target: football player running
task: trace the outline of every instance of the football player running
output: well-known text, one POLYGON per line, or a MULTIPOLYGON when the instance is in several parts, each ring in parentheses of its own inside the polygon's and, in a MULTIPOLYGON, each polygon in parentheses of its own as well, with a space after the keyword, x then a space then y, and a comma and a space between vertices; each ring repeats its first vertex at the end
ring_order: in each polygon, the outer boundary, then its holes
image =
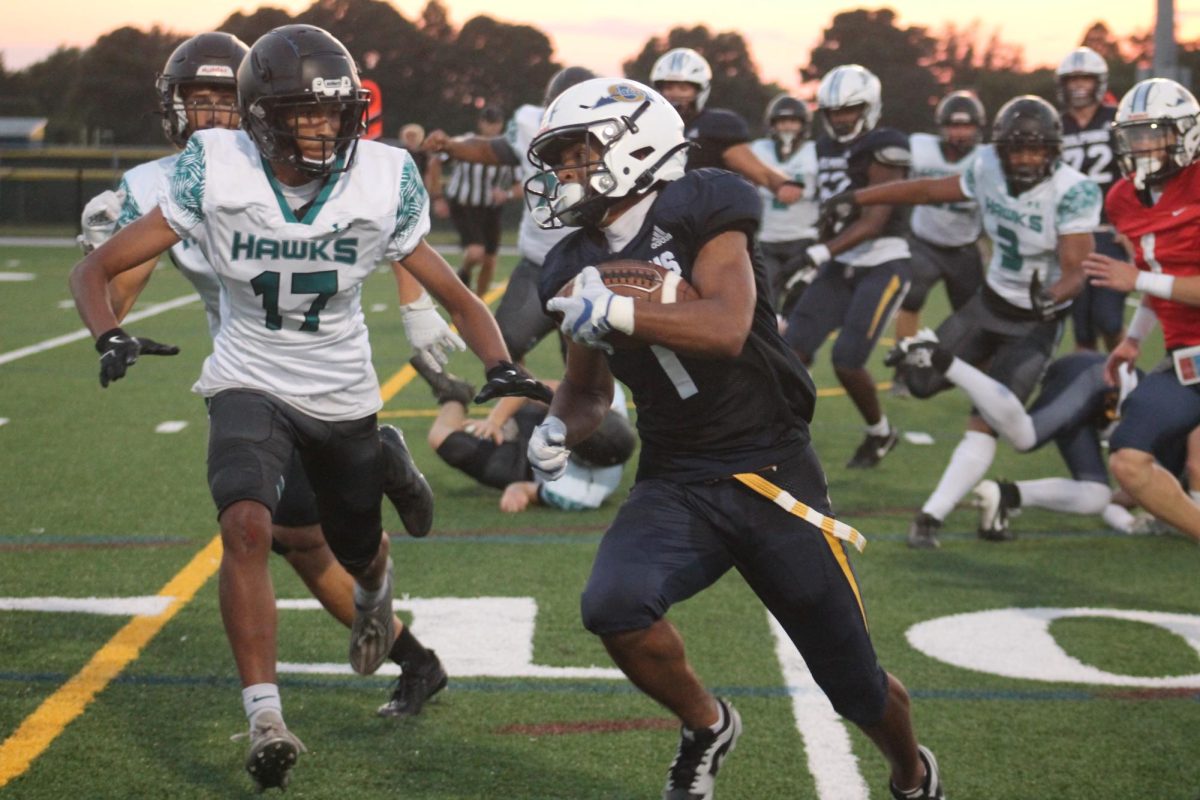
MULTIPOLYGON (((157 83, 164 134, 177 147, 183 148, 194 131, 215 128, 236 130, 240 122, 235 82, 238 67, 249 48, 230 34, 216 32, 200 34, 183 42, 168 59, 157 83)), ((321 531, 315 498, 298 456, 292 458, 285 473, 283 493, 273 516, 271 547, 285 558, 324 607, 348 628, 353 622, 353 580, 332 555, 321 531)), ((89 203, 83 218, 85 254, 109 239, 118 228, 127 226, 157 204, 160 189, 167 185, 179 156, 175 154, 136 167, 124 174, 117 192, 104 192, 89 203)), ((433 492, 414 463, 398 428, 379 426, 384 463, 384 490, 411 536, 424 536, 430 531, 433 515, 433 492)), ((403 669, 391 700, 379 709, 382 715, 403 716, 418 713, 428 697, 445 685, 446 675, 434 653, 424 648, 396 617, 397 638, 389 657, 403 669)), ((437 313, 420 286, 406 271, 396 270, 401 283, 402 317, 410 343, 418 349, 419 358, 439 363, 445 351, 464 347, 437 313)), ((220 284, 201 249, 185 239, 168 250, 170 261, 195 288, 204 305, 212 337, 220 327, 220 284)), ((158 257, 114 277, 108 285, 116 321, 122 322, 147 284, 157 263, 158 257)), ((146 339, 139 339, 139 355, 147 354, 146 339)))
MULTIPOLYGON (((872 349, 899 306, 910 284, 910 265, 904 212, 882 205, 863 214, 836 230, 822 231, 823 241, 807 248, 806 264, 819 270, 815 278, 787 319, 786 340, 807 366, 811 366, 817 351, 832 331, 841 328, 831 353, 834 372, 867 425, 865 437, 846 465, 850 468, 874 468, 899 442, 899 433, 889 422, 880 405, 875 382, 865 365, 872 349)), ((877 126, 882 109, 879 78, 860 65, 839 66, 824 76, 817 91, 818 115, 825 130, 816 143, 818 162, 818 198, 823 201, 843 191, 901 179, 907 175, 910 159, 908 137, 897 130, 877 126)))
POLYGON ((278 508, 281 480, 297 451, 315 495, 323 534, 336 560, 353 579, 349 659, 356 672, 370 675, 386 659, 398 636, 392 606, 392 565, 379 517, 385 466, 375 416, 381 404, 360 303, 361 285, 381 257, 401 264, 449 308, 464 338, 490 370, 483 396, 542 389, 510 364, 490 313, 423 239, 429 227, 428 199, 410 156, 405 151, 361 139, 367 99, 351 55, 335 37, 311 25, 287 25, 263 35, 243 59, 237 73, 238 108, 244 131, 213 129, 194 132, 177 161, 157 204, 83 259, 71 273, 71 288, 82 319, 97 338, 102 385, 121 378, 142 352, 141 341, 119 328, 108 286, 113 277, 142 265, 183 240, 200 251, 220 281, 220 324, 195 389, 208 400, 210 423, 208 476, 221 527, 220 602, 222 617, 241 679, 251 744, 246 767, 259 787, 285 786, 303 745, 284 725, 276 676, 276 610, 267 564, 273 512, 278 508))
POLYGON ((685 122, 685 137, 693 144, 687 155, 687 170, 718 167, 737 172, 752 182, 767 189, 778 202, 788 205, 801 200, 804 190, 803 185, 785 171, 763 162, 751 151, 749 129, 744 119, 733 111, 708 106, 707 101, 711 92, 712 70, 707 60, 692 48, 675 48, 661 55, 651 69, 649 83, 672 104, 685 122))
MULTIPOLYGON (((1098 185, 1060 160, 1061 122, 1055 109, 1042 99, 1029 95, 1012 99, 999 110, 993 128, 993 145, 980 147, 963 175, 912 180, 850 191, 829 200, 822 213, 832 219, 854 218, 860 206, 977 201, 993 249, 984 284, 972 299, 938 326, 936 337, 945 349, 969 364, 982 367, 1024 403, 1031 395, 1062 334, 1061 317, 1083 284, 1082 259, 1093 250, 1092 232, 1098 224, 1102 195, 1098 185)), ((908 546, 925 549, 938 547, 937 533, 948 513, 985 475, 996 453, 995 432, 978 413, 970 415, 965 433, 936 486, 909 528, 908 546)), ((936 372, 902 370, 914 397, 927 398, 952 384, 936 372)), ((901 345, 889 357, 888 364, 901 364, 911 358, 901 345)), ((916 350, 908 366, 923 366, 928 355, 916 350)))
POLYGON ((1152 371, 1125 402, 1121 423, 1111 438, 1109 465, 1121 486, 1155 516, 1200 542, 1200 508, 1194 496, 1189 498, 1171 472, 1154 459, 1159 443, 1182 440, 1200 423, 1200 270, 1196 255, 1200 247, 1200 107, 1191 92, 1169 79, 1154 78, 1137 83, 1121 100, 1115 117, 1117 158, 1124 177, 1112 188, 1105 203, 1112 223, 1133 244, 1136 267, 1097 252, 1089 256, 1083 266, 1092 283, 1120 291, 1140 290, 1143 296, 1125 339, 1108 356, 1109 381, 1113 381, 1118 366, 1136 361, 1152 315, 1160 322, 1172 367, 1152 371))
MULTIPOLYGON (((1089 177, 1107 194, 1121 176, 1117 160, 1114 156, 1114 120, 1117 108, 1105 102, 1108 92, 1108 67, 1104 58, 1089 47, 1079 47, 1063 58, 1056 70, 1056 79, 1064 129, 1062 158, 1067 163, 1089 177)), ((1077 349, 1096 350, 1097 333, 1103 339, 1106 351, 1110 351, 1122 340, 1126 293, 1086 282, 1084 287, 1071 306, 1072 329, 1077 349)), ((1106 213, 1102 208, 1101 225, 1094 233, 1096 252, 1121 260, 1128 260, 1128 254, 1117 241, 1106 213)))
MULTIPOLYGON (((534 208, 527 206, 522 215, 518 236, 519 261, 510 275, 508 284, 496 313, 496 319, 510 354, 519 363, 554 327, 554 323, 543 312, 538 299, 537 288, 545 255, 565 235, 565 231, 541 228, 534 219, 534 208)), ((525 104, 515 111, 503 135, 492 137, 470 135, 452 138, 440 129, 429 134, 422 146, 424 150, 441 153, 458 162, 506 165, 519 168, 519 179, 524 181, 532 176, 531 166, 525 159, 529 144, 537 133, 544 108, 565 89, 595 76, 589 69, 573 66, 561 69, 551 77, 545 89, 542 105, 525 104)))
POLYGON ((785 317, 814 276, 816 271, 804 264, 804 251, 816 241, 817 205, 815 201, 816 169, 815 144, 810 140, 811 112, 802 100, 782 93, 770 101, 764 115, 769 135, 750 143, 751 150, 762 162, 806 186, 806 198, 791 204, 782 203, 766 188, 760 187, 763 209, 758 239, 768 276, 773 306, 781 317, 785 317))
MULTIPOLYGON (((944 282, 952 310, 958 310, 975 294, 983 279, 982 255, 978 243, 982 228, 978 204, 969 202, 918 206, 911 211, 909 239, 912 283, 901 304, 895 323, 897 341, 915 335, 920 327, 920 314, 930 291, 939 280, 944 282)), ((944 96, 933 113, 939 134, 915 133, 910 136, 912 178, 925 178, 961 175, 970 163, 970 156, 981 140, 986 117, 983 105, 972 92, 957 91, 944 96)), ((893 384, 893 394, 909 394, 898 371, 893 384)))
POLYGON ((580 228, 548 254, 540 294, 549 312, 562 315, 560 329, 569 339, 565 372, 546 419, 532 432, 529 462, 551 480, 564 472, 572 449, 597 427, 610 406, 616 377, 632 392, 642 446, 636 482, 599 546, 581 603, 583 624, 601 639, 613 660, 637 687, 678 716, 683 728, 662 796, 668 800, 712 799, 716 774, 737 742, 743 724, 734 706, 706 690, 686 658, 681 635, 665 617, 671 606, 704 590, 735 566, 787 632, 837 711, 862 728, 889 761, 892 794, 900 799, 944 797, 933 753, 916 742, 905 688, 879 666, 869 637, 856 581, 842 542, 863 543, 858 531, 832 518, 825 477, 809 440, 816 391, 807 372, 778 334, 763 267, 753 252, 761 205, 753 185, 729 171, 685 168, 687 141, 680 115, 659 93, 630 79, 604 78, 578 84, 548 108, 529 157, 543 172, 526 184, 549 208, 544 224, 580 228), (608 290, 593 265, 616 259, 650 260, 675 271, 696 288, 701 299, 673 304, 638 302, 608 290), (605 338, 614 331, 633 338, 637 346, 615 349, 605 338), (567 282, 574 282, 571 297, 554 296, 567 282))

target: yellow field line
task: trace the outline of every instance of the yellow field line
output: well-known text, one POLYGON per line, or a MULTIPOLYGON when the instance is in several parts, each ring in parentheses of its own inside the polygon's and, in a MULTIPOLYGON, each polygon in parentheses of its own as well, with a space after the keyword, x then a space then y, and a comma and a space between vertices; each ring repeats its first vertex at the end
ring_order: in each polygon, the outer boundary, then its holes
MULTIPOLYGON (((136 616, 99 649, 84 667, 42 703, 0 746, 0 788, 25 772, 36 758, 40 756, 74 719, 80 716, 93 699, 132 662, 166 624, 188 603, 219 567, 222 550, 219 534, 208 542, 198 554, 158 592, 158 596, 171 599, 167 609, 156 615, 136 616)), ((407 365, 381 387, 381 396, 385 404, 411 381, 416 372, 407 365)), ((484 300, 489 304, 504 291, 503 284, 490 291, 484 300)))

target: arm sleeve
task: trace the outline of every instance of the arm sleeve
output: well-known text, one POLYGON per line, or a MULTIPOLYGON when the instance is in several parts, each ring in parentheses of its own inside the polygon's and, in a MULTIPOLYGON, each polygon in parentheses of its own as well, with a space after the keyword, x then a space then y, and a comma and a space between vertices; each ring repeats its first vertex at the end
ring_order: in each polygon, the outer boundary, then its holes
POLYGON ((394 228, 385 252, 385 258, 394 261, 402 261, 414 251, 430 230, 429 199, 420 173, 411 158, 406 158, 400 181, 400 195, 398 203, 394 228))
POLYGON ((206 155, 201 136, 193 136, 177 161, 160 200, 160 207, 167 224, 182 238, 195 239, 193 232, 204 222, 205 214, 203 205, 206 175, 206 155))
POLYGON ((1056 210, 1056 227, 1060 234, 1086 233, 1094 231, 1100 225, 1100 214, 1103 203, 1103 195, 1097 184, 1089 179, 1083 179, 1073 186, 1061 197, 1056 210))

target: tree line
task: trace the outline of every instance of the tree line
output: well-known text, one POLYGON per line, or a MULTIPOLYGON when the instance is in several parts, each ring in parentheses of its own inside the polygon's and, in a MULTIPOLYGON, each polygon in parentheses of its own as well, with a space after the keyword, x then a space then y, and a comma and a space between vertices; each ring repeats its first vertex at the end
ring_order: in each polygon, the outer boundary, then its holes
MULTIPOLYGON (((384 100, 384 135, 392 137, 403 123, 414 122, 458 132, 472 129, 479 108, 488 103, 509 112, 524 103, 539 103, 547 80, 562 65, 547 35, 533 26, 506 23, 481 14, 455 29, 441 0, 430 0, 416 20, 409 20, 383 0, 318 0, 294 17, 278 8, 263 7, 250 14, 234 13, 218 27, 251 44, 271 28, 290 23, 308 23, 327 29, 347 45, 367 77, 379 84, 384 100)), ((881 77, 884 100, 883 123, 908 131, 930 130, 934 105, 947 91, 966 88, 977 92, 990 112, 1016 94, 1033 93, 1056 101, 1052 68, 1025 69, 1021 49, 984 32, 979 23, 934 31, 922 26, 901 26, 894 10, 851 10, 835 15, 805 64, 796 67, 799 80, 808 86, 839 64, 861 63, 881 77)), ((22 70, 8 71, 0 58, 0 115, 48 117, 47 142, 59 143, 162 144, 161 134, 152 119, 157 105, 152 82, 171 51, 191 33, 124 27, 104 34, 87 48, 63 48, 22 70)), ((738 111, 757 129, 766 104, 782 87, 761 80, 748 42, 736 31, 716 32, 699 26, 678 27, 651 39, 622 65, 627 77, 645 81, 657 56, 678 45, 696 48, 711 62, 714 75, 710 104, 738 111)), ((1097 21, 1081 32, 1080 42, 1096 49, 1110 64, 1110 89, 1116 98, 1136 82, 1139 66, 1150 63, 1150 33, 1120 37, 1097 21)), ((1180 62, 1200 77, 1200 41, 1180 44, 1180 62)))

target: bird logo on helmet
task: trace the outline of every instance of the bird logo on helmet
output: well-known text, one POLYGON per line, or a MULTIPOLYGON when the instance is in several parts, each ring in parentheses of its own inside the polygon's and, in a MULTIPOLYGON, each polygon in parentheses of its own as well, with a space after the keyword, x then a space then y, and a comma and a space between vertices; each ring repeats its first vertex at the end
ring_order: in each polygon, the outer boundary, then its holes
POLYGON ((365 114, 370 94, 362 88, 355 62, 343 44, 326 31, 314 26, 297 24, 278 27, 260 37, 250 49, 238 72, 238 93, 243 125, 266 160, 290 164, 302 173, 314 178, 322 178, 351 168, 359 141, 365 130, 365 114), (298 121, 303 115, 328 114, 337 121, 332 136, 298 133, 298 121))
POLYGON ((654 64, 650 73, 650 82, 658 92, 663 92, 663 84, 670 82, 692 83, 697 90, 694 100, 681 107, 677 103, 676 110, 682 115, 695 115, 703 111, 711 91, 712 71, 708 62, 700 53, 690 48, 682 47, 667 51, 654 64))
MULTIPOLYGON (((196 86, 210 86, 235 89, 238 69, 249 49, 245 43, 231 34, 220 32, 209 32, 196 35, 184 41, 171 53, 156 80, 156 86, 164 135, 180 149, 185 146, 193 131, 189 122, 184 94, 188 88, 196 86)), ((236 128, 236 119, 230 123, 236 128)), ((233 118, 233 109, 228 110, 233 118)))
POLYGON ((1050 176, 1061 154, 1062 144, 1062 122, 1056 109, 1040 97, 1024 94, 1010 100, 998 111, 993 127, 993 141, 1007 181, 1009 193, 1015 197, 1031 189, 1050 176), (1038 161, 1013 160, 1017 151, 1041 150, 1038 161))
POLYGON ((538 171, 525 184, 526 199, 536 223, 544 228, 600 225, 608 209, 618 200, 648 192, 661 183, 676 180, 684 175, 687 147, 683 122, 676 110, 662 96, 649 87, 628 79, 597 78, 580 83, 564 91, 544 112, 541 129, 530 145, 528 158, 538 171))
POLYGON ((817 103, 820 116, 827 133, 838 142, 848 143, 874 128, 878 122, 882 111, 881 88, 879 79, 866 68, 856 64, 838 66, 823 77, 818 87, 817 103), (852 121, 840 121, 835 125, 831 117, 832 113, 851 109, 860 109, 852 121))
POLYGON ((1140 190, 1159 185, 1168 178, 1194 162, 1200 152, 1200 105, 1191 93, 1176 81, 1160 78, 1151 78, 1135 85, 1120 101, 1114 122, 1117 160, 1122 173, 1140 190))
POLYGON ((1065 108, 1083 108, 1103 102, 1107 92, 1108 72, 1107 62, 1094 50, 1085 46, 1076 49, 1063 58, 1056 69, 1056 79, 1059 103, 1065 108), (1084 87, 1073 90, 1067 88, 1068 78, 1080 76, 1096 79, 1091 92, 1084 87))

